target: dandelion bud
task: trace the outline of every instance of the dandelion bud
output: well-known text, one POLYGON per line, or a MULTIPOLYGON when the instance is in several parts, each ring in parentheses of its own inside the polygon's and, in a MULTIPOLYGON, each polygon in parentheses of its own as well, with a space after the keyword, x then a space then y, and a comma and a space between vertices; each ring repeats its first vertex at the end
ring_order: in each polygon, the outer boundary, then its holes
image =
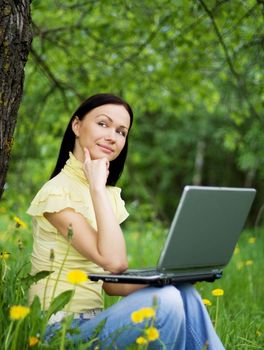
POLYGON ((19 239, 18 242, 18 247, 21 252, 24 248, 24 245, 21 239, 19 239))
POLYGON ((157 295, 154 295, 153 298, 153 307, 155 310, 158 306, 158 299, 157 295))
POLYGON ((53 248, 51 249, 50 250, 50 256, 49 260, 53 262, 55 258, 55 253, 53 248))
POLYGON ((68 227, 67 239, 70 241, 71 241, 73 234, 72 224, 71 223, 68 227))

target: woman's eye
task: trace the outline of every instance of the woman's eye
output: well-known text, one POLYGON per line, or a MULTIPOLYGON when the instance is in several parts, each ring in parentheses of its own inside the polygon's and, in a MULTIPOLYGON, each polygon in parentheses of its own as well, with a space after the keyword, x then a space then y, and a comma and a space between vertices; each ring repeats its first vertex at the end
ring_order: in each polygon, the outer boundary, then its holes
POLYGON ((105 124, 107 123, 100 121, 102 122, 98 122, 98 125, 104 127, 108 126, 105 124))
POLYGON ((126 137, 126 132, 122 130, 118 130, 117 132, 119 132, 117 133, 124 137, 126 137))

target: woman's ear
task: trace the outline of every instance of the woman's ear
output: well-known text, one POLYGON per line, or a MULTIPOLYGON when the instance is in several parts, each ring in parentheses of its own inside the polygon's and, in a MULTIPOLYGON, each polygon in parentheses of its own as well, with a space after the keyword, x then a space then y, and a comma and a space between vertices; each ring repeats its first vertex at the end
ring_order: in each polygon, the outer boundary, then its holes
POLYGON ((79 133, 80 119, 77 117, 79 116, 75 116, 72 122, 72 129, 76 137, 79 137, 79 133))

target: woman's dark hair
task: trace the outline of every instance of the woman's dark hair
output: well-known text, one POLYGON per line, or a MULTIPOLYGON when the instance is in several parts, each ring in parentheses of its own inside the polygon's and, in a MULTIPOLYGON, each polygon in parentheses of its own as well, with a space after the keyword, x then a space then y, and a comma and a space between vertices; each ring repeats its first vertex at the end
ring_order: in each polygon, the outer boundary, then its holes
MULTIPOLYGON (((128 103, 121 98, 117 96, 111 94, 105 93, 100 93, 92 96, 85 100, 74 113, 71 118, 64 134, 61 145, 56 165, 54 170, 50 178, 52 178, 58 174, 61 171, 69 157, 69 152, 73 152, 75 141, 75 135, 72 129, 72 123, 76 115, 81 121, 85 116, 85 115, 93 109, 100 106, 107 104, 111 104, 122 105, 126 109, 130 116, 130 124, 129 129, 131 128, 133 121, 133 113, 131 108, 128 103)), ((110 162, 109 175, 107 181, 107 185, 114 186, 122 173, 127 154, 128 148, 128 136, 124 147, 121 152, 117 158, 110 162)))

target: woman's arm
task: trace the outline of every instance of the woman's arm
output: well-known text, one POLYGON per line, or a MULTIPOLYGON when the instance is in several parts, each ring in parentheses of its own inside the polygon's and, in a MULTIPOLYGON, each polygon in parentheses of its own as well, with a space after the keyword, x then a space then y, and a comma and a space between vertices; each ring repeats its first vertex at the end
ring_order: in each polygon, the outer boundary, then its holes
POLYGON ((85 149, 85 159, 83 168, 88 182, 96 219, 97 227, 96 231, 83 216, 72 209, 68 208, 56 213, 43 213, 47 220, 65 237, 67 237, 68 228, 70 224, 73 230, 72 245, 76 249, 85 257, 110 272, 117 273, 127 269, 127 260, 125 240, 121 229, 117 221, 108 196, 106 188, 106 182, 109 171, 109 161, 105 158, 92 160, 89 153, 88 149, 85 149))
POLYGON ((105 234, 112 235, 109 246, 102 249, 100 245, 100 235, 104 236, 100 230, 96 231, 82 215, 69 208, 67 208, 59 212, 53 213, 44 213, 44 215, 51 224, 67 239, 69 225, 71 225, 73 230, 73 236, 71 240, 72 245, 82 256, 100 266, 106 270, 115 273, 121 272, 127 269, 127 261, 125 253, 120 249, 117 251, 115 250, 117 246, 122 247, 124 238, 120 228, 118 228, 117 232, 113 232, 113 228, 110 227, 105 234), (116 243, 119 239, 119 244, 116 243))
POLYGON ((72 225, 73 232, 72 245, 77 250, 85 257, 110 272, 117 273, 126 270, 128 265, 127 260, 125 241, 122 231, 113 211, 106 189, 106 182, 108 174, 109 162, 106 158, 91 160, 89 152, 86 148, 85 153, 84 171, 88 181, 97 224, 97 230, 95 230, 83 216, 72 209, 68 208, 56 213, 44 213, 45 218, 65 237, 67 237, 68 229, 69 225, 72 225))
POLYGON ((110 164, 107 158, 103 158, 92 160, 88 148, 84 148, 84 153, 85 157, 83 169, 89 184, 96 218, 98 232, 97 241, 97 247, 100 255, 110 263, 106 268, 106 270, 113 272, 112 267, 116 270, 123 271, 127 269, 128 265, 127 261, 126 248, 124 237, 113 211, 107 194, 106 187, 107 178, 109 174, 109 166, 110 164))
POLYGON ((104 282, 103 284, 103 288, 106 293, 107 294, 111 296, 126 296, 135 291, 146 287, 149 285, 143 284, 132 284, 112 283, 108 283, 104 282))

